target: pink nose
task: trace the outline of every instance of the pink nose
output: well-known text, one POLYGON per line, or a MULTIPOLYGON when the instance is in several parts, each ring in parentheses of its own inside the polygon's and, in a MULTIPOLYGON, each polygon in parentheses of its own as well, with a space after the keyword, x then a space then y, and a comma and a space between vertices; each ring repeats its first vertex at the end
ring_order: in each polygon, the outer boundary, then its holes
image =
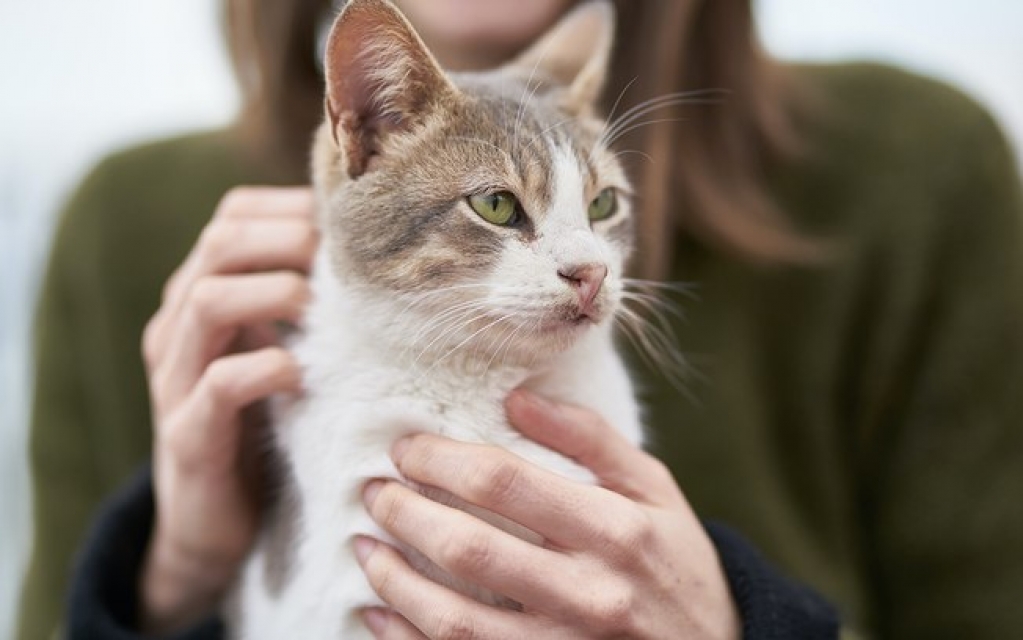
POLYGON ((575 288, 579 298, 580 310, 585 313, 591 309, 593 302, 599 292, 603 282, 607 276, 608 270, 604 264, 590 263, 559 269, 558 274, 563 279, 571 286, 575 288))

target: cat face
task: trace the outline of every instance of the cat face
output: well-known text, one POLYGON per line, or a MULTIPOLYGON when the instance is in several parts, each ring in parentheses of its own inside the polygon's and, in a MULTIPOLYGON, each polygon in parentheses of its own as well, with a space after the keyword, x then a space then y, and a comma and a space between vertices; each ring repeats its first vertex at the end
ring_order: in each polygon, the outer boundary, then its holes
POLYGON ((328 118, 317 138, 314 163, 315 182, 322 205, 325 240, 337 278, 394 301, 420 326, 421 339, 446 349, 471 346, 485 354, 504 349, 504 356, 516 360, 566 348, 588 329, 609 322, 619 305, 622 269, 631 241, 629 187, 619 162, 601 143, 602 122, 594 117, 592 104, 600 88, 610 43, 611 17, 609 6, 592 2, 571 13, 539 43, 505 68, 483 74, 444 74, 399 12, 382 0, 353 0, 338 19, 327 44, 328 118))

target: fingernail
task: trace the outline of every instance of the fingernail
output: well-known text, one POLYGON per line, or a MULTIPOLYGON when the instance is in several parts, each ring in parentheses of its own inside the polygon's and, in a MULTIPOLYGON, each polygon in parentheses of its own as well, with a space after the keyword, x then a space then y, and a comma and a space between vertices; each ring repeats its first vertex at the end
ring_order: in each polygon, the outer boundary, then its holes
POLYGON ((510 392, 506 400, 508 404, 517 403, 521 404, 530 402, 535 396, 533 393, 523 388, 517 388, 510 392))
POLYGON ((378 608, 367 608, 362 611, 362 617, 366 626, 375 634, 382 634, 387 626, 387 614, 382 610, 378 608))
POLYGON ((356 536, 353 541, 353 550, 361 566, 364 565, 377 546, 377 542, 371 538, 363 536, 356 536))
POLYGON ((373 504, 376 498, 385 483, 380 480, 372 480, 364 487, 363 494, 363 499, 366 506, 369 507, 373 504))
POLYGON ((392 447, 391 453, 392 459, 395 463, 399 463, 409 448, 411 440, 411 436, 406 436, 396 441, 392 447))
POLYGON ((531 405, 539 409, 549 411, 553 410, 557 407, 552 401, 530 390, 523 388, 519 388, 512 391, 507 398, 507 402, 519 404, 519 406, 526 406, 531 405))

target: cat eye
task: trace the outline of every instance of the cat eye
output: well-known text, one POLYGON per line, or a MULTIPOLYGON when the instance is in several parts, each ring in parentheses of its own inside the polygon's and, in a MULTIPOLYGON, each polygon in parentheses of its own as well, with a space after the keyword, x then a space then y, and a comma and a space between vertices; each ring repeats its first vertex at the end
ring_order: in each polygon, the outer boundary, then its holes
POLYGON ((607 219, 614 215, 618 209, 617 194, 615 189, 610 187, 602 190, 594 200, 590 204, 588 208, 588 217, 591 222, 599 221, 607 219))
POLYGON ((507 226, 513 225, 518 221, 520 209, 517 198, 509 192, 497 192, 486 194, 479 194, 468 196, 468 202, 473 210, 486 221, 496 225, 507 226))

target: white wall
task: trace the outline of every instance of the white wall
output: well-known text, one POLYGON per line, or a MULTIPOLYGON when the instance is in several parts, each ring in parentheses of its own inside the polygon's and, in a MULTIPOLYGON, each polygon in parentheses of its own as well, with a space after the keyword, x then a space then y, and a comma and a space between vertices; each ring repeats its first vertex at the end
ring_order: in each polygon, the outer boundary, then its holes
MULTIPOLYGON (((236 96, 220 44, 216 2, 209 0, 0 0, 0 257, 0 457, 0 638, 10 629, 29 533, 24 431, 28 393, 29 319, 38 275, 54 211, 73 184, 96 158, 112 148, 138 140, 226 122, 236 106, 236 96)), ((1023 146, 1023 3, 1017 0, 760 0, 758 6, 769 47, 783 55, 828 59, 850 56, 885 58, 961 83, 995 110, 1011 131, 1019 151, 1023 146)))
POLYGON ((237 100, 219 37, 218 3, 207 0, 0 0, 0 258, 3 262, 0 271, 0 639, 11 633, 15 603, 28 548, 29 510, 24 430, 29 392, 29 326, 36 284, 56 208, 95 159, 109 150, 133 141, 228 122, 237 100))
POLYGON ((1023 157, 1023 1, 1014 0, 756 0, 763 35, 772 50, 785 57, 831 60, 853 57, 881 59, 915 69, 958 85, 979 99, 999 117, 1013 141, 1018 157, 1023 157))

